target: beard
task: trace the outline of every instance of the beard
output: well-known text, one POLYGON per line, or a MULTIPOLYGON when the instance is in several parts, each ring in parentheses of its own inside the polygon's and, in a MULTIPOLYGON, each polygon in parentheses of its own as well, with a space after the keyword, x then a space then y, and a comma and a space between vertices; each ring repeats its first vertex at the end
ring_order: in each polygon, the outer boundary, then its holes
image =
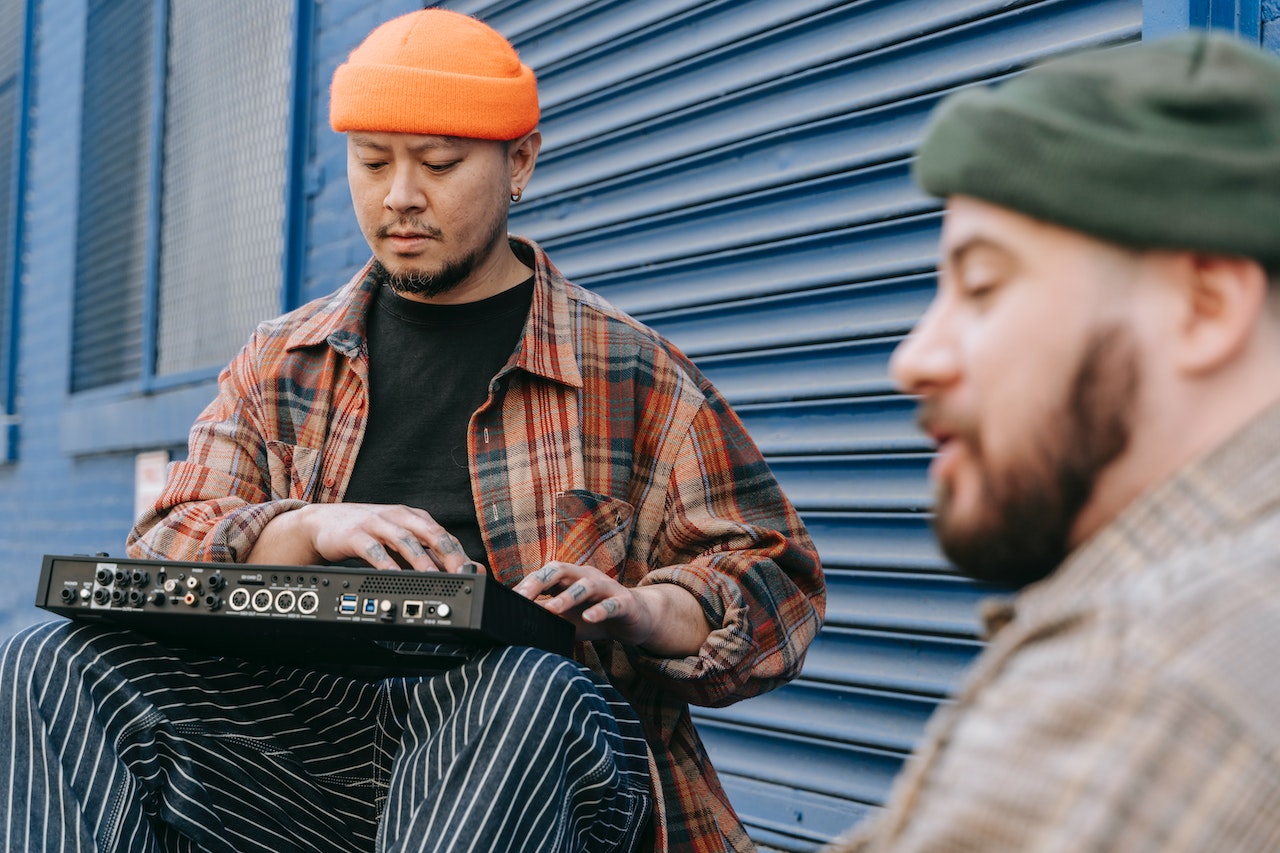
MULTIPOLYGON (((379 279, 400 295, 414 295, 430 298, 450 292, 471 276, 479 262, 487 258, 498 243, 506 237, 506 220, 495 221, 485 243, 460 257, 448 259, 435 271, 410 270, 392 273, 380 260, 375 259, 374 268, 379 279)), ((439 230, 425 226, 411 219, 403 219, 394 223, 381 226, 376 233, 379 238, 385 239, 394 226, 409 226, 438 238, 440 234, 439 230)))
MULTIPOLYGON (((950 488, 939 489, 934 526, 942 551, 961 572, 973 578, 1020 588, 1049 576, 1071 551, 1070 534, 1077 517, 1090 498, 1101 472, 1127 448, 1132 431, 1133 405, 1140 382, 1140 371, 1132 339, 1120 328, 1099 329, 1091 337, 1059 409, 1024 434, 1031 448, 1023 459, 1003 471, 982 465, 984 454, 975 429, 959 429, 957 437, 968 444, 978 462, 982 484, 980 518, 966 525, 954 517, 950 488)), ((922 425, 938 418, 936 402, 926 401, 918 416, 922 425)))

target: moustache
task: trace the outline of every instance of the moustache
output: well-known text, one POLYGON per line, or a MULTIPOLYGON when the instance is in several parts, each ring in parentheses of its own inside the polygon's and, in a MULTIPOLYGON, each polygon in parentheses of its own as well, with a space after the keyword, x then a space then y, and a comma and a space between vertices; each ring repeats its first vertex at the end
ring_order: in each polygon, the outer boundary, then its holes
POLYGON ((430 226, 415 219, 409 218, 401 218, 394 222, 382 225, 376 230, 376 236, 381 239, 385 239, 391 236, 391 231, 402 232, 408 232, 421 235, 435 239, 439 239, 442 235, 442 231, 436 227, 430 226))
POLYGON ((918 427, 938 443, 944 438, 958 439, 975 449, 979 448, 980 444, 977 427, 970 418, 960 416, 950 412, 945 412, 940 401, 935 398, 924 398, 919 402, 915 418, 918 427))

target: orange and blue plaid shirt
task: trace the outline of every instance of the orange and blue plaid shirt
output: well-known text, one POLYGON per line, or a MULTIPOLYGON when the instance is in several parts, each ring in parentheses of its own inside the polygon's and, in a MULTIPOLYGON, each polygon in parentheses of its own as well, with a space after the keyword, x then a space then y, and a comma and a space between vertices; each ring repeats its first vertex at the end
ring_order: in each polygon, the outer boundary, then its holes
MULTIPOLYGON (((697 597, 715 630, 695 657, 664 660, 613 642, 578 643, 574 657, 606 675, 635 707, 650 740, 657 811, 655 850, 687 853, 753 849, 694 729, 688 703, 718 707, 772 689, 796 676, 824 614, 825 586, 813 542, 741 423, 709 381, 675 347, 601 298, 566 281, 536 244, 515 239, 511 245, 535 271, 535 294, 520 346, 490 385, 488 399, 471 418, 468 443, 475 508, 495 576, 510 586, 552 559, 593 565, 630 585, 677 583, 697 597)), ((270 519, 310 502, 341 502, 364 434, 368 408, 365 317, 378 282, 368 266, 336 293, 262 325, 219 378, 219 393, 191 429, 188 459, 171 464, 163 493, 128 538, 130 556, 244 562, 270 519)))

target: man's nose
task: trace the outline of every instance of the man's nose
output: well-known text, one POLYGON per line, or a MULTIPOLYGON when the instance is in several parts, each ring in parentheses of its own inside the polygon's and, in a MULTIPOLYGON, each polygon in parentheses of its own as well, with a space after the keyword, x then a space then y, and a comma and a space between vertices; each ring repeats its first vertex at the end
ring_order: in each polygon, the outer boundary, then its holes
POLYGON ((390 185, 384 200, 384 204, 387 209, 397 212, 415 211, 424 209, 426 205, 426 198, 421 181, 412 168, 397 168, 391 179, 390 185))
POLYGON ((910 394, 926 394, 947 386, 954 382, 959 374, 959 361, 945 305, 936 298, 909 335, 895 348, 889 363, 890 374, 901 391, 910 394))

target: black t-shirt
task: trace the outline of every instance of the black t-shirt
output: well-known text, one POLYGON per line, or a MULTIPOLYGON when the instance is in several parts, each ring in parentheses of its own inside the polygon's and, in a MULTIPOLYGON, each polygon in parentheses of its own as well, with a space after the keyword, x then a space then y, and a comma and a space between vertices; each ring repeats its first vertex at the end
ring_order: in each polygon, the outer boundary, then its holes
POLYGON ((520 339, 532 302, 533 277, 522 284, 482 301, 455 305, 428 304, 405 299, 384 285, 377 293, 367 321, 370 372, 368 425, 343 501, 405 505, 423 509, 459 540, 469 557, 490 565, 480 534, 470 483, 467 437, 470 417, 487 399, 489 382, 511 357, 520 339))

